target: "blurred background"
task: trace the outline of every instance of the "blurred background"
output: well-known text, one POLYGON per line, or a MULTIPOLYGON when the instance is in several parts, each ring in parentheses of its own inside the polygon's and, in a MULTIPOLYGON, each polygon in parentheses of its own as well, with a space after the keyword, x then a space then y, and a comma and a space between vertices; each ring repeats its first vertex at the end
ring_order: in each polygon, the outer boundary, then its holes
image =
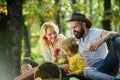
MULTIPOLYGON (((120 33, 120 0, 0 0, 0 74, 1 80, 11 80, 20 74, 20 68, 21 62, 24 57, 29 57, 36 61, 36 62, 41 63, 44 61, 41 51, 40 47, 40 43, 39 39, 40 35, 39 34, 41 26, 44 22, 50 21, 55 23, 55 24, 59 26, 60 32, 61 33, 65 34, 66 37, 73 36, 70 27, 67 23, 66 20, 70 18, 73 12, 77 12, 85 14, 88 19, 92 21, 92 27, 100 28, 103 29, 111 31, 116 31, 120 33)), ((108 45, 109 47, 109 42, 108 45)))

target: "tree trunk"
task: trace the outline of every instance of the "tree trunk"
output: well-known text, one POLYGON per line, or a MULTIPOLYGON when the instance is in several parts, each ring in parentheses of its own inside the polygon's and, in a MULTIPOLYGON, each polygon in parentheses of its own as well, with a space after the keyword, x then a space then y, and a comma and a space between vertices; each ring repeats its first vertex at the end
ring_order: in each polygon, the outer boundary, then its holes
MULTIPOLYGON (((76 0, 71 0, 72 4, 75 5, 76 4, 76 0)), ((73 12, 77 12, 75 7, 73 6, 72 5, 73 12)))
POLYGON ((26 53, 25 53, 24 57, 30 57, 31 50, 30 45, 28 33, 27 27, 23 24, 22 29, 23 36, 24 40, 26 53))
MULTIPOLYGON (((60 16, 59 12, 60 14, 60 10, 58 9, 55 15, 55 19, 56 23, 58 26, 60 30, 61 33, 61 28, 60 25, 61 27, 60 22, 60 16)), ((55 0, 55 5, 58 5, 59 1, 60 0, 55 0)))
POLYGON ((92 5, 93 7, 92 1, 94 0, 90 0, 90 14, 92 14, 92 5))
POLYGON ((105 19, 102 21, 103 27, 105 30, 111 30, 111 25, 110 27, 111 20, 109 19, 111 15, 111 11, 110 13, 111 7, 111 0, 104 0, 104 17, 105 19), (109 18, 107 18, 105 17, 109 16, 109 18))
MULTIPOLYGON (((111 15, 111 11, 110 13, 111 9, 111 0, 104 0, 104 20, 102 21, 103 29, 110 31, 111 31, 111 25, 110 27, 111 20, 109 19, 111 15), (108 17, 109 16, 109 18, 105 18, 108 17)), ((107 41, 108 49, 110 46, 110 41, 107 41)))
POLYGON ((21 53, 21 46, 22 32, 22 28, 21 26, 23 25, 22 8, 23 0, 5 0, 7 1, 7 5, 8 15, 5 17, 8 17, 3 19, 5 19, 4 24, 3 21, 0 25, 3 24, 2 27, 0 27, 0 79, 3 80, 14 80, 14 78, 20 73, 20 69, 21 53))

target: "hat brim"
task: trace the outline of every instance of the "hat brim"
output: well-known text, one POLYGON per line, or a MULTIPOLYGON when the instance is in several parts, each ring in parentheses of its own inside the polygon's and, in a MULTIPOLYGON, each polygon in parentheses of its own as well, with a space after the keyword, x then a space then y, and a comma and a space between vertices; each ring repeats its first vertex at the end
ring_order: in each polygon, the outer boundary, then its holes
POLYGON ((65 22, 77 21, 83 21, 87 23, 90 28, 91 26, 92 25, 90 20, 83 18, 76 18, 74 19, 70 19, 65 22))

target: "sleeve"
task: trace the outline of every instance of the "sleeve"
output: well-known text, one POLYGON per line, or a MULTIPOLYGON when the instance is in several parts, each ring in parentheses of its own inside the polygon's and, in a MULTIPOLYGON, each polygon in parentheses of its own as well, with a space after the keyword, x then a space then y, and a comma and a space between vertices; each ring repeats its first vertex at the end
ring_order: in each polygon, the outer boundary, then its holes
POLYGON ((94 29, 95 32, 94 32, 97 36, 98 34, 99 39, 102 35, 103 30, 104 31, 103 29, 94 28, 94 29))
POLYGON ((67 39, 66 38, 63 34, 59 34, 58 36, 59 42, 58 42, 60 50, 60 58, 63 57, 61 58, 66 58, 66 56, 62 50, 62 47, 61 47, 63 40, 67 39))
POLYGON ((49 53, 48 49, 44 48, 46 47, 41 46, 42 53, 45 61, 53 61, 51 59, 52 57, 49 53))
POLYGON ((62 34, 59 34, 58 37, 58 39, 62 39, 63 40, 67 38, 62 34))
POLYGON ((76 62, 77 60, 77 64, 76 64, 78 68, 79 69, 73 72, 74 73, 78 75, 82 74, 85 67, 85 63, 82 58, 78 57, 80 58, 77 58, 76 62))

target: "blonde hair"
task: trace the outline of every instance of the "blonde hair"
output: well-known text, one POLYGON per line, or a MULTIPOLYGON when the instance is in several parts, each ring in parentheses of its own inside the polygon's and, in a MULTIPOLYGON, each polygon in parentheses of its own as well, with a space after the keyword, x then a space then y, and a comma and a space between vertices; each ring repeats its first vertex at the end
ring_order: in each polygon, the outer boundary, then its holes
POLYGON ((74 54, 78 53, 78 46, 79 48, 78 42, 75 38, 71 37, 70 37, 66 39, 62 42, 62 49, 63 49, 67 51, 67 50, 71 51, 72 54, 74 54))
POLYGON ((40 42, 42 45, 43 46, 48 47, 50 43, 46 37, 46 32, 48 28, 55 28, 55 29, 57 32, 58 35, 59 31, 57 24, 56 26, 53 22, 45 22, 42 26, 40 32, 40 42))

